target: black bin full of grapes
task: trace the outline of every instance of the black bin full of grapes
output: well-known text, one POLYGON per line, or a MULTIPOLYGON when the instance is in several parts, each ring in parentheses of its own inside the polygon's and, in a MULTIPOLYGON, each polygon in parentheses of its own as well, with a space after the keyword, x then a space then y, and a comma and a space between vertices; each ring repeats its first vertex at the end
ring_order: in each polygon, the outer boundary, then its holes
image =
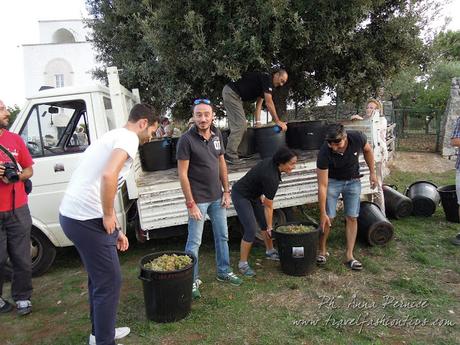
POLYGON ((140 261, 140 272, 139 279, 143 282, 143 287, 146 315, 149 320, 162 323, 178 321, 184 318, 190 313, 192 298, 193 270, 196 260, 194 256, 188 253, 177 251, 165 251, 150 254, 143 257, 140 261))

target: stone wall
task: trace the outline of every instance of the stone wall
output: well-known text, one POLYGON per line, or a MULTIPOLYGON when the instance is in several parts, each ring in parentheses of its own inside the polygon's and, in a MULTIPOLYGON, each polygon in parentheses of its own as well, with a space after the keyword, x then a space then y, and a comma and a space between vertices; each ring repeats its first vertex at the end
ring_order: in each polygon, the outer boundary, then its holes
POLYGON ((441 137, 440 139, 442 146, 441 152, 442 156, 450 158, 456 155, 456 149, 450 145, 450 138, 454 128, 456 120, 460 115, 460 77, 452 78, 452 82, 450 95, 443 119, 441 125, 441 137))

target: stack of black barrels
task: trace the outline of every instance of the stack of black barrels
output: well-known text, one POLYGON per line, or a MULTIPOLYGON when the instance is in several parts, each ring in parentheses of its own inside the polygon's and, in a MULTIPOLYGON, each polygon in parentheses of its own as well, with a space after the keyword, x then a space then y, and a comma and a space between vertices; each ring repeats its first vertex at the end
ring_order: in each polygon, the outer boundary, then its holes
MULTIPOLYGON (((317 121, 306 121, 292 122, 288 123, 288 131, 284 133, 278 125, 271 125, 260 127, 249 127, 246 132, 238 149, 240 157, 250 157, 258 153, 261 158, 271 157, 281 146, 287 146, 294 149, 309 150, 318 150, 324 141, 327 124, 326 120, 319 120, 317 121)), ((176 158, 176 146, 179 138, 171 137, 165 137, 167 138, 155 139, 145 144, 140 147, 140 156, 143 171, 153 171, 170 169, 177 165, 176 158)), ((224 146, 226 147, 227 140, 230 133, 229 129, 221 130, 224 146)))

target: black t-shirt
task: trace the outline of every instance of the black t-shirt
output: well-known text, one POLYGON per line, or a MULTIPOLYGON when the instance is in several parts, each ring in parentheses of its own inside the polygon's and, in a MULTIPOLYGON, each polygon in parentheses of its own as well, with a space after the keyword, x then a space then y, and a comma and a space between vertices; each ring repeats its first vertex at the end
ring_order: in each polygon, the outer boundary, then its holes
POLYGON ((221 181, 219 175, 219 156, 224 154, 223 144, 221 133, 217 128, 211 127, 212 134, 210 140, 205 140, 198 132, 196 126, 192 126, 189 130, 180 137, 177 146, 177 160, 189 160, 188 176, 193 196, 196 203, 210 202, 219 199, 222 195, 221 181))
POLYGON ((347 131, 348 145, 344 153, 342 154, 336 153, 329 147, 327 142, 324 142, 319 151, 317 159, 317 168, 323 170, 328 169, 328 177, 339 180, 349 180, 355 178, 359 178, 359 156, 367 142, 367 136, 361 132, 349 130, 351 131, 347 131))
POLYGON ((244 197, 248 199, 254 200, 263 195, 268 199, 273 200, 276 194, 281 178, 280 171, 273 161, 271 157, 269 157, 260 162, 246 173, 247 174, 234 184, 232 188, 244 197))
POLYGON ((248 101, 252 102, 256 101, 258 97, 264 97, 264 93, 272 93, 273 86, 272 83, 272 79, 270 75, 266 73, 256 72, 250 72, 243 75, 241 79, 240 79, 235 82, 231 82, 227 85, 233 90, 241 97, 242 101, 248 101))

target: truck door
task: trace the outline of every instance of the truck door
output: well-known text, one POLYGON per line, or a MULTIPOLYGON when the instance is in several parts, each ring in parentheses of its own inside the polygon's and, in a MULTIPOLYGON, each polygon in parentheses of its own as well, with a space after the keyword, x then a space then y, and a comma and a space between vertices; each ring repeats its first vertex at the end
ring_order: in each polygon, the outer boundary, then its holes
POLYGON ((88 117, 88 111, 91 98, 87 95, 79 95, 72 98, 60 97, 58 101, 45 101, 41 102, 38 100, 29 107, 27 116, 19 132, 26 143, 34 161, 34 174, 32 178, 33 186, 33 191, 29 196, 29 205, 33 219, 48 236, 55 245, 64 246, 72 244, 61 230, 58 219, 59 206, 72 173, 77 166, 81 154, 91 142, 94 123, 88 117))

